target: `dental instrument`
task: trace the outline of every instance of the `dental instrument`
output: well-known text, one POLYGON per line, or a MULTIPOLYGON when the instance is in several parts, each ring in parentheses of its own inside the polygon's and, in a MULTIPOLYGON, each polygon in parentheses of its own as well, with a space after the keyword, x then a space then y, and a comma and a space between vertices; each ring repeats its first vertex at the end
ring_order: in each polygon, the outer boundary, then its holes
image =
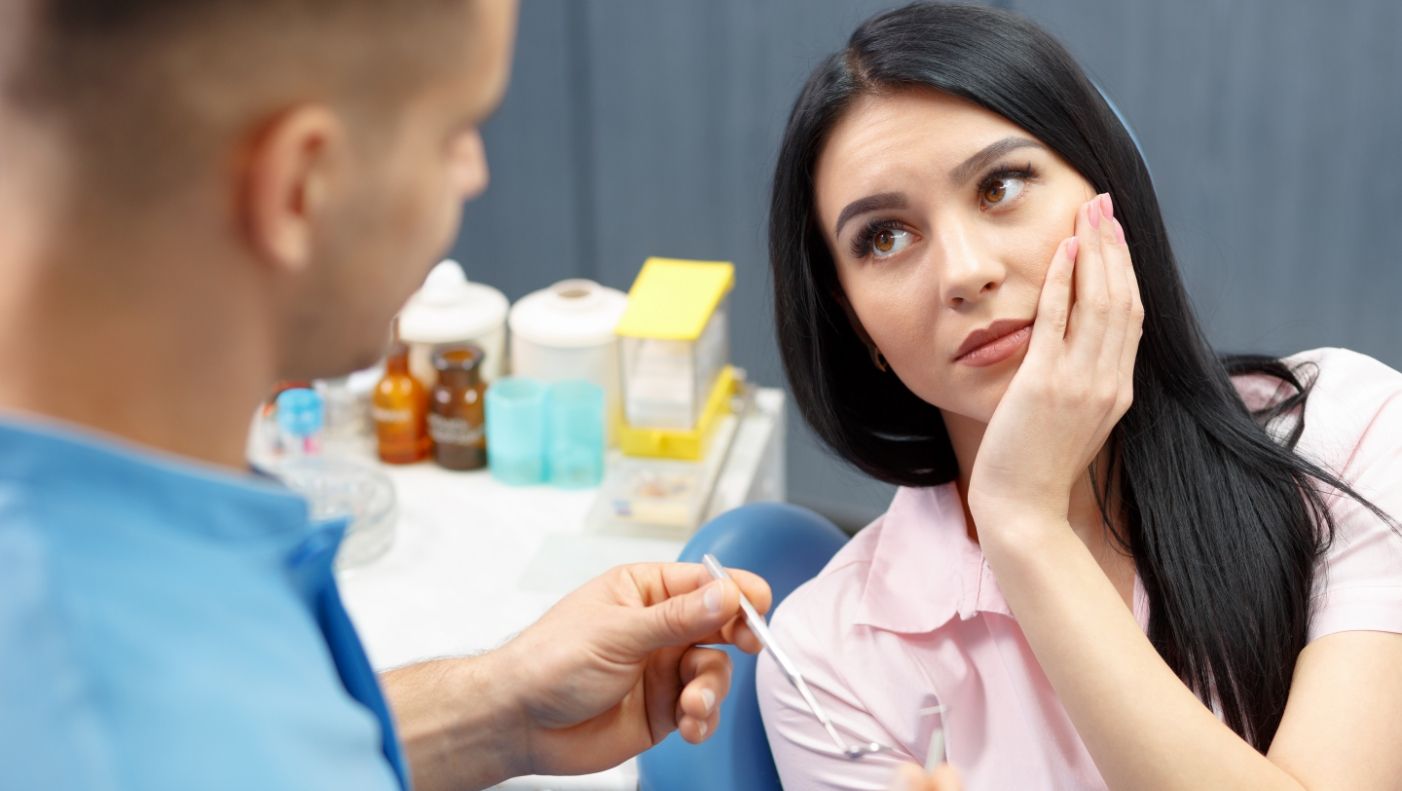
MULTIPOLYGON (((776 642, 765 621, 758 613, 742 591, 740 595, 740 605, 751 630, 778 664, 790 682, 800 694, 810 710, 823 726, 841 754, 850 760, 855 760, 869 754, 885 751, 897 754, 895 749, 873 740, 849 745, 839 734, 831 720, 815 698, 798 668, 776 642)), ((705 553, 702 560, 703 565, 715 580, 733 579, 712 553, 705 553)))

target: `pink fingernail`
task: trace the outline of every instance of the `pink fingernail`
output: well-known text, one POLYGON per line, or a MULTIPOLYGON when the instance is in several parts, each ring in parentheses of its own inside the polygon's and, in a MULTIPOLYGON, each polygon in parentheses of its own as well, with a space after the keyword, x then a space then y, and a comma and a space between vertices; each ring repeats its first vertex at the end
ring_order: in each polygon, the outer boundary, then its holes
POLYGON ((1114 219, 1113 204, 1110 194, 1108 192, 1100 195, 1101 208, 1103 215, 1107 218, 1114 219))
POLYGON ((1092 200, 1087 207, 1087 216, 1092 228, 1098 229, 1100 225, 1101 215, 1099 207, 1100 203, 1099 200, 1092 200))
POLYGON ((1074 261, 1077 256, 1079 248, 1079 240, 1075 236, 1069 239, 1067 246, 1067 252, 1068 258, 1074 261))

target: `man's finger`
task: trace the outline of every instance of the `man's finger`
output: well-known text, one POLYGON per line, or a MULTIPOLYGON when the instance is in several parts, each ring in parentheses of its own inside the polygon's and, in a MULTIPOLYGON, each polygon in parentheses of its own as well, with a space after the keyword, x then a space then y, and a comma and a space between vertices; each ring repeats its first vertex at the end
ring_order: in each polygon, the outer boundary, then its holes
POLYGON ((958 775, 952 766, 946 763, 939 766, 929 774, 929 788, 933 791, 960 791, 963 787, 958 775))
POLYGON ((734 619, 725 625, 722 630, 720 642, 728 643, 747 653, 755 654, 761 651, 763 647, 753 629, 748 622, 748 618, 734 619))
POLYGON ((768 584, 757 575, 738 569, 729 570, 732 579, 722 582, 713 580, 700 564, 670 563, 666 564, 641 564, 621 568, 627 583, 635 588, 638 598, 647 605, 632 622, 628 635, 635 649, 641 655, 660 647, 705 643, 732 643, 751 653, 758 651, 760 646, 738 608, 741 586, 756 610, 761 613, 768 611, 772 597, 768 584))
POLYGON ((685 718, 681 721, 678 730, 684 740, 692 744, 701 744, 714 734, 719 723, 719 709, 706 719, 685 718))
POLYGON ((888 788, 891 791, 924 791, 927 787, 925 774, 918 765, 910 764, 903 764, 898 769, 896 774, 888 788))
POLYGON ((711 581, 704 587, 682 595, 674 596, 637 612, 631 624, 629 638, 640 656, 664 647, 679 646, 712 641, 726 623, 739 614, 739 589, 732 580, 711 581))
MULTIPOLYGON (((656 604, 666 599, 702 588, 714 580, 700 563, 670 563, 640 564, 623 567, 632 579, 644 603, 648 605, 656 604)), ((771 605, 772 593, 768 584, 759 576, 741 569, 727 569, 732 578, 759 612, 766 613, 771 605)))
POLYGON ((692 648, 682 658, 680 666, 681 679, 684 686, 678 699, 676 717, 684 738, 694 743, 704 740, 714 729, 717 723, 721 703, 729 692, 732 670, 729 658, 722 650, 704 648, 692 648))
POLYGON ((889 787, 889 791, 962 791, 962 784, 953 768, 947 764, 943 764, 927 775, 919 766, 912 764, 904 764, 898 770, 889 787))
POLYGON ((646 665, 644 673, 644 699, 652 743, 656 743, 681 724, 674 702, 681 696, 683 682, 678 671, 679 663, 684 655, 684 648, 674 647, 654 652, 646 665))

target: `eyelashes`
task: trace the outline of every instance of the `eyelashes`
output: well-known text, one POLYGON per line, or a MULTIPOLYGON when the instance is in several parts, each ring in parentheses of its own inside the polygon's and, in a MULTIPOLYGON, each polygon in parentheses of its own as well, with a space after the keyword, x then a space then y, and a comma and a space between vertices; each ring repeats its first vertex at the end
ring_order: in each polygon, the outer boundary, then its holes
POLYGON ((1020 168, 1003 167, 991 172, 979 182, 979 199, 983 209, 1004 205, 1010 205, 1020 198, 1029 181, 1035 180, 1036 174, 1031 163, 1029 162, 1020 168), (1017 187, 1011 198, 1007 194, 1007 188, 1011 184, 1017 187), (996 200, 987 200, 995 191, 998 196, 996 200))
MULTIPOLYGON (((1007 211, 1026 195, 1027 187, 1038 178, 1038 172, 1030 161, 1019 167, 1004 165, 995 166, 977 184, 974 198, 980 211, 1007 211)), ((869 257, 885 258, 895 254, 909 244, 913 233, 905 223, 895 219, 878 217, 866 222, 853 237, 850 243, 850 251, 853 258, 863 260, 869 257)))
MULTIPOLYGON (((870 221, 853 237, 851 244, 851 252, 854 257, 861 259, 877 253, 875 245, 878 234, 890 234, 894 237, 896 233, 907 234, 911 233, 903 228, 903 224, 895 220, 879 219, 870 221)), ((886 251, 884 255, 890 255, 894 251, 886 251)))

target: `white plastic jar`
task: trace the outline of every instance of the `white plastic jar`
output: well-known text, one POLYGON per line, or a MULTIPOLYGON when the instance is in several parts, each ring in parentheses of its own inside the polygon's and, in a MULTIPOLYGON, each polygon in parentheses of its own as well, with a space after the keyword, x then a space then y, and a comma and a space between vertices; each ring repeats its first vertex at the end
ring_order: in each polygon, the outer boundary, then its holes
POLYGON ((570 279, 528 295, 514 304, 509 317, 511 336, 511 368, 513 375, 551 382, 578 379, 594 382, 604 390, 608 443, 616 445, 616 425, 621 411, 618 345, 614 331, 627 306, 627 294, 585 279, 570 279))
POLYGON ((446 259, 433 268, 421 289, 410 298, 399 315, 399 336, 410 347, 410 371, 425 387, 432 388, 436 377, 431 361, 432 348, 439 344, 468 342, 478 345, 486 353, 481 369, 483 381, 489 383, 504 374, 506 343, 505 330, 509 304, 504 294, 493 287, 468 281, 463 269, 456 261, 446 259))

